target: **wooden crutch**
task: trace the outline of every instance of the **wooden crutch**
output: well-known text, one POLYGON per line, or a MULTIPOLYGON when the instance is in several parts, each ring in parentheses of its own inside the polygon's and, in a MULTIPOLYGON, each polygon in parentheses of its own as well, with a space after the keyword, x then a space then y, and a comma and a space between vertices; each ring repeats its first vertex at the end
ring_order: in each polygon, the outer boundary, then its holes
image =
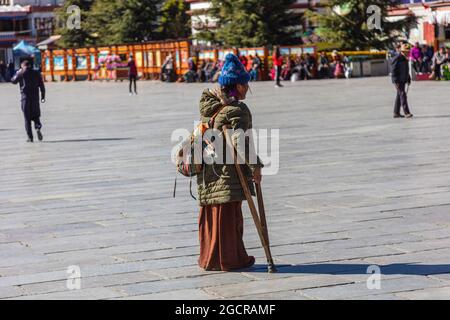
MULTIPOLYGON (((259 208, 262 209, 263 215, 263 219, 265 227, 263 227, 261 220, 259 216, 256 208, 245 176, 240 165, 237 161, 237 151, 228 135, 228 126, 226 125, 222 127, 224 134, 226 142, 232 150, 232 155, 236 170, 248 204, 261 242, 267 259, 268 265, 268 272, 273 273, 277 272, 271 253, 269 245, 268 236, 267 226, 265 216, 264 207, 262 201, 262 193, 259 185, 260 197, 258 197, 259 208)), ((258 191, 258 185, 257 188, 258 191)))
POLYGON ((270 244, 268 230, 265 211, 264 202, 262 192, 262 188, 260 183, 255 183, 257 199, 258 203, 258 208, 261 225, 265 238, 266 242, 270 250, 270 244))

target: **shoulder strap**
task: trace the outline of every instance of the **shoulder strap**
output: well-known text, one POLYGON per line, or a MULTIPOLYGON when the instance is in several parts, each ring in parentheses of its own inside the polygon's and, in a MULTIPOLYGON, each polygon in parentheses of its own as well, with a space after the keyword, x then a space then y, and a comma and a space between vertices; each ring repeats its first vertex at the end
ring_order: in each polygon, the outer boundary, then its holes
POLYGON ((208 122, 209 128, 214 128, 215 119, 218 115, 226 106, 227 105, 222 105, 214 114, 210 119, 208 122))

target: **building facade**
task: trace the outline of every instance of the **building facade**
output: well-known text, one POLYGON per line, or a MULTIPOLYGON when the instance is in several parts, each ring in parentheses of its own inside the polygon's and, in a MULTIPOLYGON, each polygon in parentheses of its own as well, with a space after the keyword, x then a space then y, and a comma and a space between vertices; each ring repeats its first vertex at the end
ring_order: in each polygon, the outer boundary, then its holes
MULTIPOLYGON (((402 19, 408 15, 412 15, 418 18, 418 26, 410 31, 408 40, 412 43, 418 42, 435 46, 445 45, 450 46, 450 0, 397 0, 397 6, 390 10, 388 19, 402 19)), ((206 0, 186 0, 190 5, 189 13, 192 17, 192 33, 195 39, 195 34, 204 29, 213 29, 217 27, 216 21, 212 17, 208 15, 208 11, 211 6, 211 2, 206 0)), ((320 0, 298 0, 292 5, 292 10, 302 13, 309 8, 315 8, 320 10, 320 0)), ((299 30, 307 31, 312 27, 307 20, 299 22, 299 30)), ((322 4, 326 1, 322 0, 322 4)))
POLYGON ((439 46, 450 46, 450 0, 399 0, 397 7, 392 9, 390 13, 390 18, 396 19, 400 19, 408 15, 412 15, 418 17, 418 24, 416 28, 412 29, 409 35, 409 41, 413 43, 417 42, 434 46, 436 48, 439 46))
POLYGON ((13 59, 13 53, 12 49, 14 45, 23 40, 34 44, 51 36, 56 25, 56 20, 54 10, 63 4, 64 0, 0 0, 0 61, 9 61, 13 59))

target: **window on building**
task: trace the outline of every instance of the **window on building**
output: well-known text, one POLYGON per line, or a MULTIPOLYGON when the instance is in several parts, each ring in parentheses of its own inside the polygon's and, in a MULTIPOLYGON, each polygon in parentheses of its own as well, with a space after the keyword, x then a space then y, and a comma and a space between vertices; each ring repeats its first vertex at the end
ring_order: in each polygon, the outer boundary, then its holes
POLYGON ((0 5, 10 5, 10 0, 0 0, 0 5))
POLYGON ((446 27, 444 31, 445 31, 445 39, 450 39, 450 27, 446 27))
POLYGON ((55 19, 51 17, 44 18, 38 17, 40 18, 35 18, 35 29, 36 27, 38 37, 47 37, 52 35, 54 31, 55 27, 55 19))
POLYGON ((29 31, 29 29, 28 20, 24 19, 14 20, 1 20, 0 18, 0 32, 16 32, 29 31))
POLYGON ((13 28, 13 24, 11 20, 0 20, 0 32, 9 32, 14 31, 13 28))
POLYGON ((3 62, 7 61, 6 58, 6 49, 0 49, 0 61, 5 61, 3 62))

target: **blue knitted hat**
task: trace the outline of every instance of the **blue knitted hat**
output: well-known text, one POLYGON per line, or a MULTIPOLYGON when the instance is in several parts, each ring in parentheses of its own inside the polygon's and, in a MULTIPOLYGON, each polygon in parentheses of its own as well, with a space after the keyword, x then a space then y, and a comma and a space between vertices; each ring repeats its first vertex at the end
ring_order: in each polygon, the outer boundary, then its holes
POLYGON ((245 69, 245 68, 239 60, 237 56, 229 52, 225 58, 224 64, 221 73, 218 80, 219 84, 223 86, 237 84, 247 84, 250 80, 250 76, 245 69))

